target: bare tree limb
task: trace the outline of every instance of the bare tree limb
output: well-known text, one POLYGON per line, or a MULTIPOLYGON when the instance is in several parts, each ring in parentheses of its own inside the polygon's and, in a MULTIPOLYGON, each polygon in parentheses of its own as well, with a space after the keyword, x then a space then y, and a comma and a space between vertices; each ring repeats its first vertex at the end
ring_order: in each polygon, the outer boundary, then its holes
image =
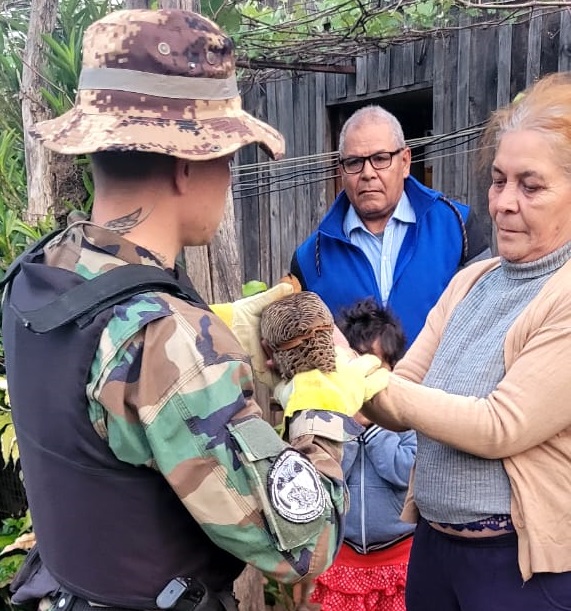
POLYGON ((459 5, 466 8, 476 8, 480 10, 511 10, 531 8, 571 8, 571 2, 568 0, 555 1, 551 0, 546 1, 540 0, 534 0, 526 2, 473 2, 469 0, 456 0, 459 5))
POLYGON ((525 2, 515 1, 512 2, 508 1, 504 2, 500 1, 480 2, 473 2, 469 0, 456 0, 459 5, 468 8, 475 8, 483 10, 512 10, 530 8, 558 8, 571 7, 571 2, 568 0, 533 0, 525 2))

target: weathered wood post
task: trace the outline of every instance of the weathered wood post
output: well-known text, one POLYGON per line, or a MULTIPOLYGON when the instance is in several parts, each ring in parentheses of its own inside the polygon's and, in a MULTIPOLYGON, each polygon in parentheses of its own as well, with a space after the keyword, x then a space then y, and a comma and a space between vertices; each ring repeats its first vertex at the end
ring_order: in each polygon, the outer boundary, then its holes
POLYGON ((200 13, 201 9, 200 4, 200 0, 160 0, 161 8, 166 9, 177 9, 188 10, 200 13))
POLYGON ((150 0, 124 0, 124 9, 150 9, 150 0))
POLYGON ((41 98, 40 88, 44 85, 41 75, 46 50, 42 35, 52 32, 55 26, 57 13, 58 0, 31 0, 30 19, 24 52, 21 84, 20 88, 25 157, 27 180, 28 206, 25 215, 29 222, 34 223, 47 215, 49 211, 54 209, 56 201, 56 179, 53 167, 53 154, 30 137, 29 131, 34 123, 51 118, 47 104, 41 98))
MULTIPOLYGON (((187 270, 197 290, 208 303, 231 301, 241 297, 241 278, 239 252, 235 226, 234 204, 230 189, 227 196, 224 218, 211 244, 207 246, 185 248, 184 256, 187 270)), ((240 611, 263 611, 265 608, 263 592, 263 579, 261 573, 248 564, 234 585, 235 593, 240 602, 240 611)), ((200 13, 200 0, 160 0, 160 8, 189 10, 200 13)))

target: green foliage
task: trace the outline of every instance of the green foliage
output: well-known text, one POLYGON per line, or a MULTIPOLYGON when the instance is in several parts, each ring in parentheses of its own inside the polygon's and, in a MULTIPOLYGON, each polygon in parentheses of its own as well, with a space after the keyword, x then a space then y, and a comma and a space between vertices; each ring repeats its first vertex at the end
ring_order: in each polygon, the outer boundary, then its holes
POLYGON ((419 29, 432 29, 436 26, 440 26, 447 25, 447 17, 454 4, 451 0, 426 0, 414 3, 404 7, 403 11, 406 21, 410 28, 419 29))
POLYGON ((7 10, 3 12, 0 21, 0 236, 0 268, 4 269, 11 260, 13 253, 18 251, 18 247, 21 237, 14 217, 23 209, 27 202, 26 187, 26 176, 19 88, 22 66, 22 56, 29 17, 27 6, 19 10, 7 10), (16 240, 16 244, 6 244, 6 236, 13 236, 16 240))
MULTIPOLYGON (((12 609, 8 587, 16 573, 24 561, 27 552, 21 548, 5 552, 6 546, 13 544, 21 535, 30 531, 32 525, 29 510, 24 516, 7 518, 0 523, 0 608, 4 610, 12 609)), ((5 376, 0 376, 0 442, 1 460, 6 468, 14 468, 18 463, 19 455, 9 403, 6 380, 5 376)))
POLYGON ((405 17, 401 12, 397 11, 387 12, 389 11, 373 15, 367 20, 364 26, 367 37, 373 37, 381 39, 396 35, 401 32, 405 24, 405 17))
MULTIPOLYGON (((1 460, 5 468, 11 465, 15 467, 19 458, 18 446, 16 442, 15 431, 12 418, 7 387, 7 381, 5 376, 0 376, 0 454, 1 460)), ((2 547, 0 539, 0 548, 2 547)))
POLYGON ((29 511, 25 515, 19 518, 7 518, 2 520, 0 530, 0 553, 6 546, 11 544, 21 535, 27 532, 31 529, 31 517, 29 511))
POLYGON ((200 0, 200 10, 203 15, 211 19, 221 26, 226 32, 234 32, 239 29, 241 21, 241 16, 239 12, 235 7, 224 0, 200 0))
POLYGON ((248 297, 267 290, 267 286, 265 282, 256 280, 251 280, 242 285, 242 297, 248 297))
POLYGON ((25 11, 12 11, 7 9, 0 18, 0 269, 4 270, 13 258, 14 254, 20 251, 20 244, 25 243, 25 238, 20 232, 22 225, 17 216, 26 201, 26 177, 19 92, 19 87, 22 64, 21 55, 24 47, 26 27, 29 17, 25 11), (9 239, 14 238, 14 243, 9 239))
MULTIPOLYGON (((3 12, 0 18, 0 271, 4 271, 14 258, 20 254, 30 241, 35 240, 54 227, 54 219, 50 217, 35 226, 26 223, 21 219, 27 204, 27 189, 23 134, 19 93, 22 69, 22 59, 30 15, 28 3, 22 3, 3 12)), ((89 25, 109 12, 122 6, 122 0, 62 0, 58 5, 57 23, 54 32, 44 37, 46 48, 46 67, 44 71, 45 84, 39 91, 55 115, 60 115, 71 108, 76 95, 82 57, 81 46, 84 32, 89 25)), ((84 156, 75 161, 81 167, 79 189, 70 189, 74 192, 84 190, 84 196, 77 201, 60 201, 57 206, 65 208, 78 207, 86 211, 90 210, 93 198, 93 185, 88 163, 84 156)))
POLYGON ((16 257, 24 251, 28 244, 38 239, 53 228, 53 218, 49 217, 35 226, 30 225, 20 219, 18 211, 10 207, 4 202, 0 195, 0 270, 4 271, 16 257))
MULTIPOLYGON (((481 9, 467 9, 456 0, 404 0, 397 2, 388 1, 380 3, 364 2, 360 0, 316 0, 312 3, 279 1, 273 7, 265 0, 240 0, 234 4, 233 0, 226 0, 240 16, 240 23, 238 27, 231 21, 229 26, 220 22, 236 42, 239 55, 252 59, 274 59, 283 61, 319 57, 320 52, 327 56, 337 53, 339 57, 353 55, 363 42, 371 46, 384 47, 392 40, 403 39, 410 33, 432 32, 455 24, 459 13, 478 16, 485 12, 481 9), (346 54, 344 48, 351 49, 346 54)), ((489 17, 491 11, 485 11, 489 17)))
MULTIPOLYGON (((29 244, 54 228, 54 218, 49 216, 35 226, 21 220, 27 204, 27 188, 23 133, 19 92, 23 64, 22 60, 29 17, 29 3, 22 3, 16 8, 3 10, 0 19, 0 273, 4 272, 9 265, 29 244)), ((76 93, 81 61, 81 43, 84 31, 92 22, 120 5, 120 0, 63 0, 59 4, 58 22, 54 33, 45 37, 48 66, 45 72, 46 84, 40 91, 55 114, 61 114, 71 107, 76 93)), ((11 609, 7 586, 23 561, 26 553, 17 551, 2 554, 2 550, 30 527, 29 514, 26 518, 5 520, 0 531, 0 609, 11 609)), ((12 469, 18 462, 19 456, 9 404, 5 377, 0 377, 0 454, 3 464, 12 469)), ((77 162, 82 166, 82 179, 86 194, 83 206, 89 208, 92 202, 93 186, 84 157, 77 162)), ((3 348, 0 340, 0 362, 3 362, 3 348)))
POLYGON ((24 7, 19 10, 11 9, 10 6, 5 6, 0 14, 0 134, 6 130, 13 129, 21 131, 21 118, 19 94, 19 88, 22 65, 22 54, 24 47, 29 17, 29 7, 24 7))
POLYGON ((8 587, 14 576, 23 563, 27 552, 23 550, 16 550, 4 553, 5 547, 13 543, 21 535, 31 530, 31 519, 28 511, 22 518, 8 518, 2 521, 0 531, 0 604, 4 610, 14 609, 9 601, 10 595, 8 587))
MULTIPOLYGON (((25 554, 17 554, 9 556, 0 557, 0 592, 10 583, 13 577, 20 567, 25 557, 25 554)), ((0 546, 2 542, 2 537, 0 534, 0 546)), ((6 597, 9 595, 6 592, 6 597)))
POLYGON ((101 18, 111 11, 122 6, 122 2, 118 0, 65 0, 60 3, 57 24, 54 33, 44 35, 44 40, 47 46, 45 75, 46 85, 42 90, 42 94, 56 115, 62 114, 72 107, 77 90, 82 58, 82 43, 85 30, 95 21, 101 18))
POLYGON ((266 605, 271 607, 276 606, 285 610, 286 611, 294 611, 295 607, 293 592, 293 586, 280 583, 272 578, 266 578, 266 582, 264 585, 264 601, 266 605))
POLYGON ((6 468, 10 465, 15 466, 19 458, 19 454, 11 412, 9 409, 0 408, 0 448, 2 460, 6 468))
POLYGON ((23 136, 21 130, 16 127, 3 129, 0 133, 0 201, 5 205, 15 209, 20 209, 22 205, 26 200, 26 177, 23 146, 23 136))
MULTIPOLYGON (((27 204, 27 188, 23 133, 19 92, 23 65, 22 61, 29 18, 30 3, 21 3, 4 7, 0 19, 0 274, 31 243, 54 228, 54 218, 49 216, 35 226, 21 220, 27 204)), ((62 0, 58 6, 57 24, 53 33, 45 36, 47 66, 44 73, 45 83, 40 92, 56 116, 71 108, 76 94, 81 62, 81 45, 84 32, 90 24, 112 10, 122 6, 121 0, 62 0)), ((23 559, 24 554, 1 555, 1 550, 29 527, 29 521, 25 524, 16 520, 6 520, 0 531, 0 604, 4 600, 4 608, 8 607, 6 587, 23 559)), ((17 465, 19 456, 9 404, 5 377, 0 377, 0 455, 5 466, 17 465)), ((92 205, 93 186, 86 159, 82 158, 77 162, 81 167, 81 177, 86 195, 81 207, 88 209, 92 205)), ((0 341, 0 362, 4 360, 0 341)))
MULTIPOLYGON (((122 0, 65 0, 59 4, 59 13, 56 28, 53 33, 44 35, 44 40, 47 45, 45 74, 45 86, 41 88, 42 96, 57 117, 72 108, 76 96, 82 61, 82 43, 85 30, 95 21, 101 18, 111 11, 122 7, 122 0)), ((81 181, 84 192, 83 201, 61 201, 60 204, 67 209, 80 209, 89 213, 93 202, 93 183, 89 164, 86 156, 79 156, 72 161, 81 167, 81 181)))

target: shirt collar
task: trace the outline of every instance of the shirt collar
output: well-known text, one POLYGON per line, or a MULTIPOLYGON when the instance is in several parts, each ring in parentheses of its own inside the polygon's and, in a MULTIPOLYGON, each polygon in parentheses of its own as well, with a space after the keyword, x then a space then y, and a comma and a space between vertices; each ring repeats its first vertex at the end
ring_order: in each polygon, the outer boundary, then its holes
POLYGON ((89 263, 86 263, 87 267, 100 270, 108 269, 120 264, 117 259, 126 263, 151 265, 162 267, 161 263, 155 255, 148 250, 122 237, 117 233, 91 223, 79 221, 69 226, 51 242, 45 250, 48 264, 72 270, 87 255, 89 263))
MULTIPOLYGON (((401 197, 388 223, 397 221, 403 223, 415 223, 416 216, 406 192, 403 190, 401 197)), ((343 231, 348 238, 354 230, 362 230, 368 233, 371 233, 365 226, 362 220, 361 220, 352 204, 351 204, 348 209, 343 222, 343 231)))
POLYGON ((88 224, 83 225, 83 239, 92 246, 94 250, 98 250, 131 264, 144 264, 162 267, 160 260, 150 251, 120 236, 118 233, 96 225, 88 224))
POLYGON ((195 289, 183 266, 176 263, 174 268, 165 268, 159 258, 151 251, 122 237, 116 232, 94 224, 87 223, 78 227, 83 238, 82 243, 83 248, 91 248, 94 254, 98 253, 101 258, 111 257, 109 261, 111 266, 116 265, 116 259, 120 259, 126 263, 133 264, 149 265, 161 268, 183 285, 195 289))
POLYGON ((46 261, 49 265, 60 267, 74 272, 78 265, 88 269, 94 276, 124 263, 155 266, 161 268, 180 283, 185 286, 194 288, 183 267, 177 264, 174 269, 163 267, 161 261, 149 250, 122 237, 118 233, 97 225, 87 222, 78 221, 70 225, 49 244, 44 250, 46 261))
POLYGON ((392 216, 392 218, 399 221, 403 223, 411 223, 411 224, 416 222, 416 216, 413 208, 409 198, 404 190, 395 210, 392 216))

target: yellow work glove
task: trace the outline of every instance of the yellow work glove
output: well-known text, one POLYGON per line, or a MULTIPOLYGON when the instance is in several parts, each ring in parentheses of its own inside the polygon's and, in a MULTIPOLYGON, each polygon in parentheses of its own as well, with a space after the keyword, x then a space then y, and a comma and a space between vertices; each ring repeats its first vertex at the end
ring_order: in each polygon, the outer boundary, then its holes
POLYGON ((271 303, 295 292, 295 286, 289 282, 281 282, 266 291, 229 303, 210 305, 212 310, 233 332, 247 354, 251 357, 253 370, 257 379, 273 389, 281 379, 278 373, 270 370, 266 364, 268 357, 261 345, 260 324, 262 311, 271 303))
POLYGON ((369 400, 373 395, 387 387, 388 383, 388 371, 382 367, 382 363, 376 356, 367 354, 348 361, 338 357, 336 372, 323 373, 318 370, 313 370, 296 374, 290 382, 280 384, 275 388, 274 397, 284 408, 284 418, 289 418, 298 411, 309 410, 324 410, 337 412, 345 415, 352 416, 361 409, 363 403, 369 400))

